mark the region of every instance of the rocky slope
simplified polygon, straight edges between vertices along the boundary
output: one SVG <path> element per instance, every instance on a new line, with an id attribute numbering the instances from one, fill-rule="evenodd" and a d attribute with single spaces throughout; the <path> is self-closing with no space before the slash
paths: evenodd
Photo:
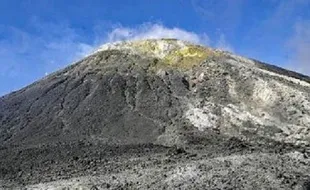
<path id="1" fill-rule="evenodd" d="M 310 78 L 306 76 L 225 52 L 171 39 L 124 42 L 104 45 L 88 57 L 25 88 L 0 98 L 0 189 L 72 189 L 77 188 L 94 189 L 244 189 L 310 189 Z"/>

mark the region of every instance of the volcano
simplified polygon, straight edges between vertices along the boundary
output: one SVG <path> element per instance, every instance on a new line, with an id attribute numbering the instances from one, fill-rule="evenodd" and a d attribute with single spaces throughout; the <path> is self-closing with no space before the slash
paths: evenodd
<path id="1" fill-rule="evenodd" d="M 191 189 L 310 189 L 310 77 L 254 60 L 235 55 L 229 52 L 214 49 L 174 39 L 125 41 L 103 45 L 89 56 L 22 89 L 0 98 L 0 189 Z"/>

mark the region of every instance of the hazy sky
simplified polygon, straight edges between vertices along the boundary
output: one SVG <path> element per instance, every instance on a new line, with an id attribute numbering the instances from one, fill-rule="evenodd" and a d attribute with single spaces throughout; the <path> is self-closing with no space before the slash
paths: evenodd
<path id="1" fill-rule="evenodd" d="M 241 55 L 302 72 L 310 75 L 310 0 L 0 0 L 0 95 L 16 90 L 40 78 L 81 58 L 103 43 L 126 39 L 135 39 L 173 37 L 231 51 Z"/>

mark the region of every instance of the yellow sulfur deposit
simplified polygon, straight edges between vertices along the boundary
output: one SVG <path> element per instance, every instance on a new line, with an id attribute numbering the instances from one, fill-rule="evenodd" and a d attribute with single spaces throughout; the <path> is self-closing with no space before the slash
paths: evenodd
<path id="1" fill-rule="evenodd" d="M 164 57 L 162 62 L 173 67 L 178 67 L 182 69 L 189 69 L 196 65 L 198 65 L 209 57 L 213 55 L 214 52 L 212 52 L 202 47 L 196 46 L 191 46 L 186 46 L 180 49 L 176 49 L 176 50 L 171 52 Z"/>
<path id="2" fill-rule="evenodd" d="M 149 57 L 153 57 L 159 60 L 157 63 L 152 69 L 156 69 L 160 68 L 169 67 L 185 70 L 189 69 L 199 64 L 205 60 L 220 55 L 220 52 L 212 50 L 212 49 L 182 41 L 173 39 L 162 39 L 158 40 L 142 40 L 122 42 L 111 44 L 107 44 L 102 47 L 97 51 L 102 51 L 114 49 L 125 51 L 129 53 L 136 54 Z"/>

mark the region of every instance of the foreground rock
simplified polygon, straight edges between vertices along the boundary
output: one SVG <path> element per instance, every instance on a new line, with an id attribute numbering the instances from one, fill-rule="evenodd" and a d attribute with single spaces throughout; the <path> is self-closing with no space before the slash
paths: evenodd
<path id="1" fill-rule="evenodd" d="M 144 40 L 146 41 L 126 42 L 105 45 L 88 57 L 21 90 L 0 98 L 0 188 L 5 189 L 27 188 L 32 189 L 72 189 L 76 188 L 93 189 L 268 189 L 310 189 L 310 78 L 296 73 L 224 52 L 203 47 L 176 40 Z"/>

